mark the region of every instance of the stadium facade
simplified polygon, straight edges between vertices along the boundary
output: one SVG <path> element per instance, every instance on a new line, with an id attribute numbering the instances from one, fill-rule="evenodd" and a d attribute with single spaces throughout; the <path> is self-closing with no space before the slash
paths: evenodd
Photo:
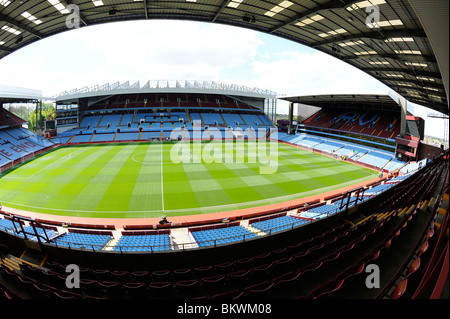
<path id="1" fill-rule="evenodd" d="M 238 111 L 262 115 L 266 114 L 271 121 L 275 120 L 276 112 L 276 93 L 271 91 L 230 84 L 201 81 L 169 81 L 149 81 L 119 82 L 64 92 L 56 95 L 57 119 L 58 134 L 71 129 L 81 127 L 83 117 L 90 115 L 104 115 L 105 111 L 130 114 L 149 113 L 158 114 L 178 111 L 183 112 L 187 110 L 199 114 L 203 108 L 213 112 L 231 111 L 238 112 Z M 201 124 L 215 125 L 214 121 L 207 121 Z M 220 124 L 226 124 L 223 120 L 219 120 Z M 193 122 L 185 118 L 186 122 Z M 117 105 L 111 105 L 117 101 Z M 218 97 L 222 97 L 221 101 Z"/>

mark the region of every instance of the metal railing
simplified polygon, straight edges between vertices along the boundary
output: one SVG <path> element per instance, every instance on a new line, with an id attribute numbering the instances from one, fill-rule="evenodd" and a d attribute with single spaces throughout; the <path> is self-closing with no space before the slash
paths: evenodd
<path id="1" fill-rule="evenodd" d="M 177 243 L 171 242 L 170 244 L 152 245 L 104 245 L 82 242 L 73 242 L 65 241 L 61 239 L 48 241 L 48 244 L 63 248 L 72 249 L 81 249 L 100 252 L 105 251 L 121 253 L 132 253 L 141 252 L 146 253 L 165 252 L 177 250 L 185 251 L 184 250 L 199 248 L 210 248 L 230 244 L 234 244 L 260 238 L 264 236 L 269 236 L 279 232 L 291 230 L 311 223 L 316 220 L 328 217 L 336 212 L 332 211 L 324 213 L 315 213 L 314 219 L 305 218 L 305 223 L 300 223 L 297 221 L 283 225 L 278 225 L 270 229 L 253 231 L 252 233 L 220 238 L 215 238 L 199 241 L 196 240 L 188 243 Z M 14 229 L 0 224 L 0 231 L 4 231 L 17 236 L 20 234 Z"/>

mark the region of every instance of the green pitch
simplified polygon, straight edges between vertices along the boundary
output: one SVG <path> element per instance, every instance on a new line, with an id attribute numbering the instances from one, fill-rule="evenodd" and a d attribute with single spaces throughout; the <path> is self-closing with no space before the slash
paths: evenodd
<path id="1" fill-rule="evenodd" d="M 269 174 L 261 174 L 260 168 L 264 165 L 255 154 L 259 150 L 246 143 L 233 143 L 232 149 L 222 146 L 221 153 L 212 153 L 217 162 L 198 158 L 194 150 L 185 162 L 175 163 L 173 156 L 175 143 L 132 143 L 74 146 L 61 147 L 36 158 L 5 173 L 0 178 L 0 205 L 40 213 L 85 217 L 130 218 L 154 217 L 198 214 L 252 207 L 281 202 L 317 194 L 357 183 L 377 176 L 378 172 L 278 143 L 278 154 L 267 158 L 277 164 L 276 171 Z M 191 143 L 187 146 L 192 150 L 200 144 Z M 201 149 L 212 143 L 202 143 Z"/>

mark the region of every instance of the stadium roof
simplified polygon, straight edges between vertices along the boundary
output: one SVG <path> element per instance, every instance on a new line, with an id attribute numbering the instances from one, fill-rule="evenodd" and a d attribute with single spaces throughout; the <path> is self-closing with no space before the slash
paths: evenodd
<path id="1" fill-rule="evenodd" d="M 333 94 L 329 95 L 313 95 L 305 96 L 285 97 L 281 99 L 291 102 L 303 104 L 320 107 L 327 107 L 327 106 L 343 104 L 348 106 L 349 105 L 363 105 L 367 107 L 375 106 L 380 107 L 387 109 L 400 110 L 400 106 L 391 96 L 387 95 L 351 94 Z"/>
<path id="2" fill-rule="evenodd" d="M 194 93 L 217 94 L 222 94 L 237 95 L 261 98 L 268 98 L 275 99 L 277 94 L 272 91 L 233 84 L 228 84 L 220 82 L 208 81 L 193 81 L 171 80 L 148 80 L 143 82 L 139 81 L 124 81 L 112 83 L 107 83 L 90 87 L 85 87 L 62 92 L 56 95 L 56 100 L 58 101 L 91 96 L 111 95 L 124 94 L 151 93 L 156 93 L 160 92 L 169 93 Z"/>
<path id="3" fill-rule="evenodd" d="M 267 33 L 297 42 L 327 53 L 340 59 L 370 74 L 410 101 L 449 115 L 448 96 L 448 0 L 269 0 L 172 0 L 162 1 L 140 0 L 0 0 L 0 58 L 5 56 L 33 42 L 70 29 L 76 25 L 72 8 L 79 10 L 79 27 L 110 22 L 145 19 L 167 19 L 190 20 L 225 24 L 247 28 Z M 377 5 L 379 16 L 378 25 L 370 24 L 378 14 L 371 5 Z"/>
<path id="4" fill-rule="evenodd" d="M 44 99 L 42 91 L 38 90 L 31 89 L 12 86 L 0 85 L 0 104 L 11 103 L 21 103 L 19 102 L 25 103 L 31 101 L 42 100 Z"/>
<path id="5" fill-rule="evenodd" d="M 399 107 L 398 103 L 388 95 L 362 94 L 321 94 L 319 95 L 308 95 L 300 96 L 284 97 L 283 100 L 296 103 L 315 105 L 319 103 L 341 103 L 364 104 L 384 104 Z"/>

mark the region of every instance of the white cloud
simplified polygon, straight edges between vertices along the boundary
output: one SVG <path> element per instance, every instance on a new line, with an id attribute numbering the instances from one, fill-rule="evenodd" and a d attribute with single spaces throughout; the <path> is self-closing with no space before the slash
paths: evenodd
<path id="1" fill-rule="evenodd" d="M 306 50 L 302 45 L 290 45 L 288 49 L 297 51 L 277 52 L 270 44 L 274 37 L 240 28 L 194 22 L 158 21 L 156 20 L 113 23 L 89 27 L 62 33 L 34 43 L 0 60 L 0 68 L 2 72 L 1 82 L 6 84 L 41 89 L 47 96 L 66 90 L 110 82 L 144 79 L 153 80 L 163 79 L 224 81 L 267 89 L 283 94 L 292 95 L 331 93 L 370 93 L 382 91 L 385 87 L 368 75 L 345 63 L 318 51 Z"/>
<path id="2" fill-rule="evenodd" d="M 256 48 L 260 43 L 255 33 L 226 26 L 210 26 L 205 24 L 190 22 L 176 23 L 172 21 L 148 21 L 144 22 L 131 22 L 127 24 L 119 23 L 97 26 L 95 35 L 91 36 L 88 32 L 82 35 L 86 48 L 109 64 L 119 64 L 126 67 L 139 65 L 143 67 L 170 66 L 184 67 L 190 65 L 195 66 L 205 64 L 218 68 L 234 67 L 240 65 L 256 54 Z"/>
<path id="3" fill-rule="evenodd" d="M 193 22 L 155 21 L 137 21 L 139 22 L 115 23 L 83 28 L 60 34 L 34 43 L 0 60 L 0 67 L 2 75 L 0 82 L 11 85 L 42 89 L 46 95 L 50 95 L 75 88 L 125 80 L 149 79 L 210 80 L 220 81 L 220 73 L 229 68 L 240 68 L 258 54 L 258 48 L 262 43 L 256 32 L 220 25 L 211 25 Z"/>
<path id="4" fill-rule="evenodd" d="M 280 52 L 276 58 L 266 61 L 257 61 L 253 62 L 252 67 L 254 78 L 252 81 L 256 86 L 267 85 L 271 84 L 271 89 L 281 94 L 291 95 L 334 94 L 354 93 L 359 94 L 379 93 L 387 94 L 389 89 L 383 84 L 369 75 L 348 64 L 326 54 L 318 51 L 311 53 L 299 52 Z"/>

